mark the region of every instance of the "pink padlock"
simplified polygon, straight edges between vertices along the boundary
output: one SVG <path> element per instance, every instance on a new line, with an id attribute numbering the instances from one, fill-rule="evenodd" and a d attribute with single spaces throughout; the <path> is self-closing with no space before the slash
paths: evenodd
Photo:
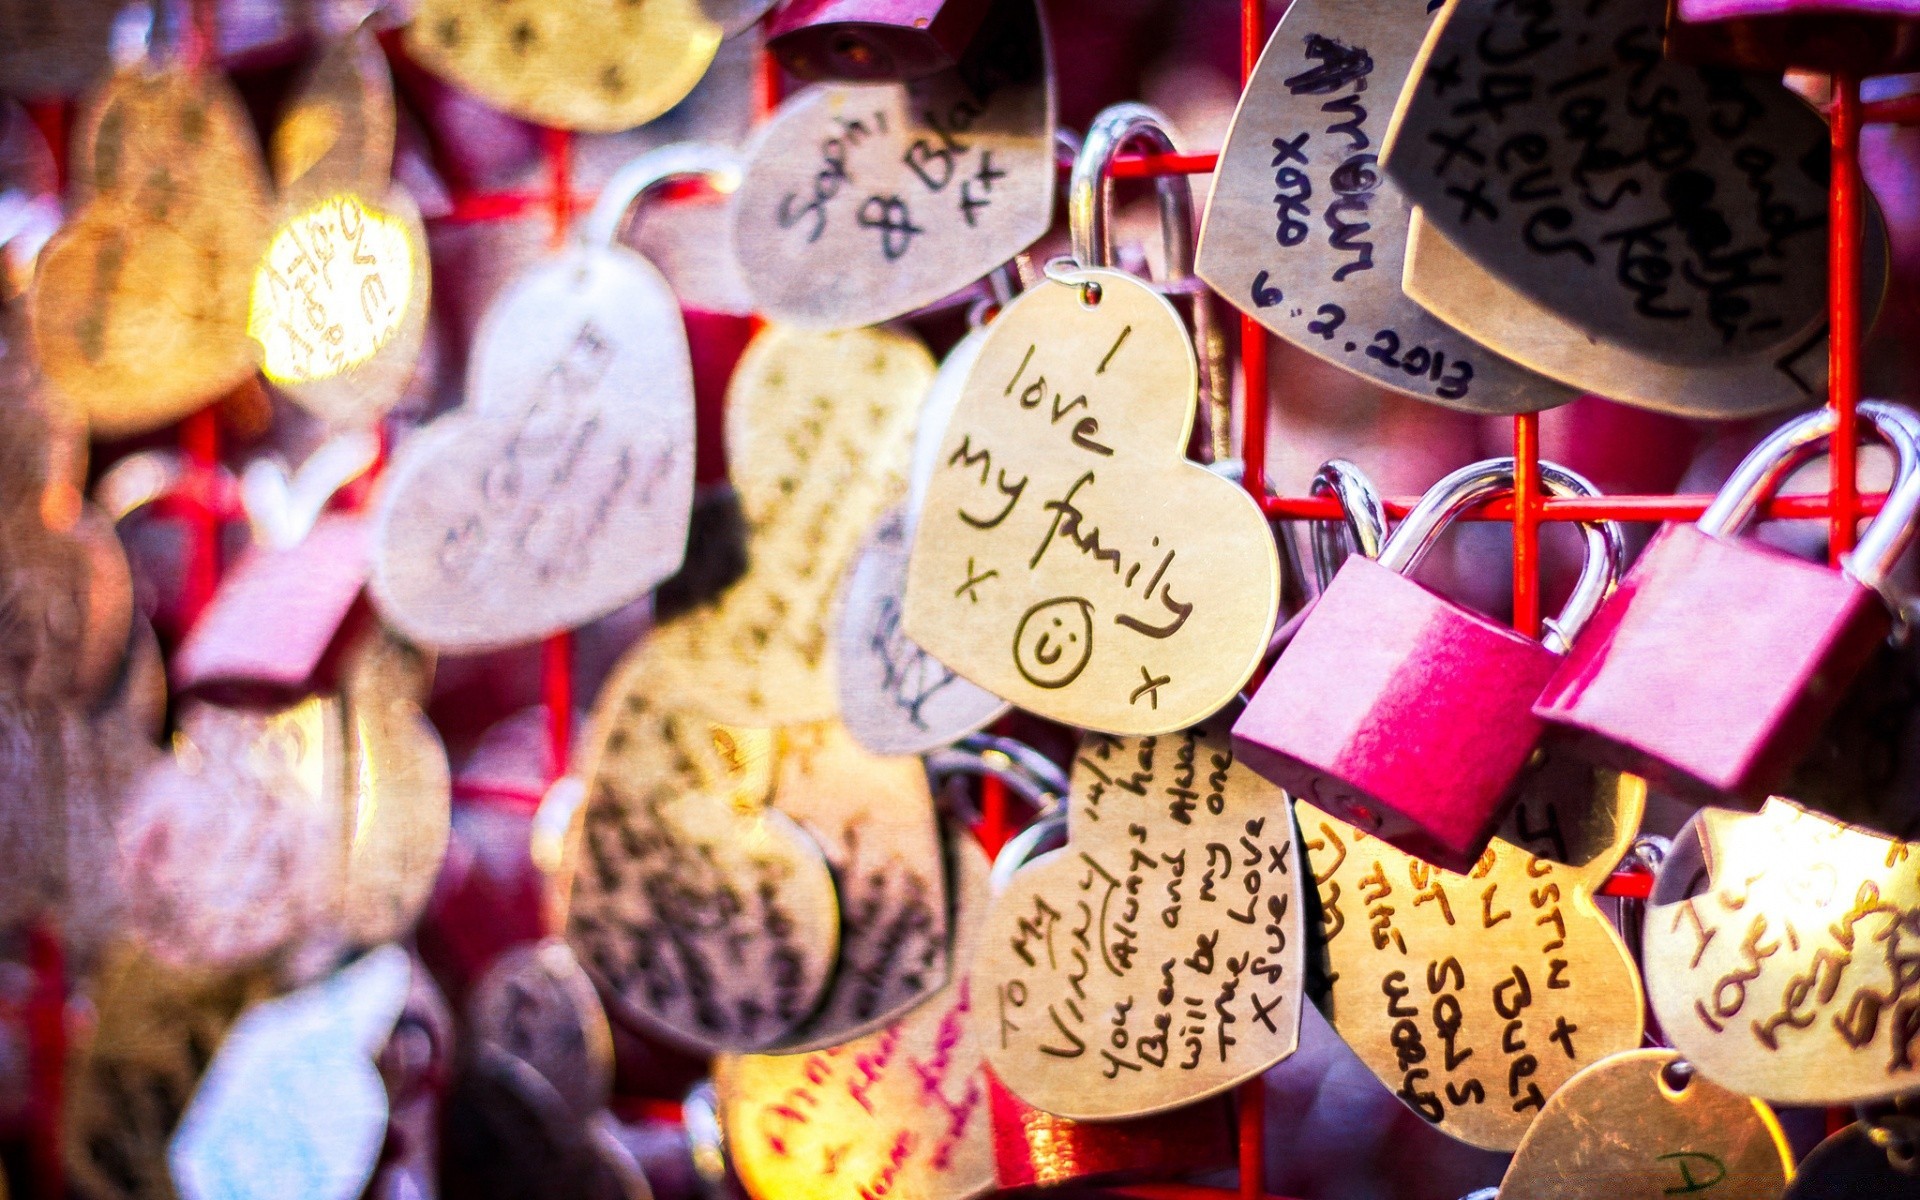
<path id="1" fill-rule="evenodd" d="M 792 75 L 809 80 L 867 81 L 916 78 L 958 65 L 995 4 L 995 0 L 788 0 L 770 17 L 766 46 Z M 998 0 L 1002 3 L 1024 3 L 1028 0 Z"/>
<path id="2" fill-rule="evenodd" d="M 1508 808 L 1544 727 L 1531 709 L 1572 635 L 1612 588 L 1624 561 L 1623 536 L 1612 522 L 1585 523 L 1587 562 L 1564 613 L 1549 625 L 1545 644 L 1446 600 L 1408 578 L 1450 520 L 1476 504 L 1512 491 L 1515 460 L 1506 457 L 1469 465 L 1438 482 L 1387 540 L 1377 561 L 1350 556 L 1318 600 L 1233 728 L 1236 751 L 1250 767 L 1295 795 L 1439 866 L 1464 873 L 1479 857 Z M 1571 471 L 1543 461 L 1539 473 L 1545 490 L 1560 496 L 1595 496 L 1598 490 Z"/>
<path id="3" fill-rule="evenodd" d="M 1920 418 L 1902 406 L 1866 401 L 1858 414 L 1896 453 L 1896 480 L 1885 506 L 1838 572 L 1739 537 L 1766 499 L 1798 466 L 1824 452 L 1835 429 L 1836 414 L 1823 408 L 1786 424 L 1749 453 L 1697 524 L 1668 525 L 1654 538 L 1612 598 L 1596 613 L 1542 693 L 1534 711 L 1569 735 L 1583 755 L 1647 777 L 1654 787 L 1707 802 L 1762 801 L 1810 745 L 1874 650 L 1892 631 L 1892 611 L 1882 593 L 1889 573 L 1912 539 L 1920 506 Z"/>

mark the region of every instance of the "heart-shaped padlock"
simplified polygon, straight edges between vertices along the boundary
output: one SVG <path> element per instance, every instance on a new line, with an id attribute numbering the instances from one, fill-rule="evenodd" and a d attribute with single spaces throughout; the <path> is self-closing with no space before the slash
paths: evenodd
<path id="1" fill-rule="evenodd" d="M 730 177 L 732 156 L 710 147 L 675 144 L 635 159 L 611 182 L 574 246 L 520 277 L 494 302 L 476 335 L 468 376 L 470 404 L 420 430 L 395 456 L 377 514 L 371 590 L 381 614 L 410 640 L 438 649 L 468 651 L 527 642 L 597 619 L 638 598 L 678 569 L 685 554 L 694 472 L 693 384 L 681 314 L 663 278 L 644 258 L 616 243 L 617 230 L 628 208 L 662 183 L 685 177 Z"/>
<path id="2" fill-rule="evenodd" d="M 1407 291 L 1438 315 L 1528 366 L 1588 390 L 1681 415 L 1745 416 L 1801 402 L 1820 391 L 1825 333 L 1827 134 L 1816 113 L 1774 79 L 1702 72 L 1661 57 L 1666 0 L 1526 14 L 1491 0 L 1458 0 L 1443 12 L 1423 48 L 1382 155 L 1384 166 L 1425 218 L 1420 240 L 1445 241 L 1490 276 L 1582 336 L 1572 340 L 1543 336 L 1512 304 L 1463 289 L 1474 281 L 1415 251 L 1410 256 Z M 1693 369 L 1714 373 L 1743 368 L 1741 386 L 1686 387 Z M 1638 359 L 1669 367 L 1637 380 Z"/>
<path id="3" fill-rule="evenodd" d="M 894 319 L 955 293 L 1039 240 L 1052 224 L 1055 186 L 1055 105 L 1050 54 L 1039 7 L 1033 0 L 998 0 L 961 65 L 911 82 L 816 85 L 788 98 L 750 147 L 745 181 L 734 200 L 733 232 L 735 256 L 758 306 L 776 320 L 806 328 L 845 329 Z"/>
<path id="4" fill-rule="evenodd" d="M 1403 90 L 1438 7 L 1395 0 L 1299 0 L 1289 6 L 1245 88 L 1221 157 L 1199 242 L 1197 272 L 1237 307 L 1283 339 L 1376 384 L 1465 411 L 1492 413 L 1535 411 L 1571 401 L 1579 392 L 1486 349 L 1422 308 L 1402 290 L 1401 279 L 1412 204 L 1377 163 L 1396 96 Z"/>
<path id="5" fill-rule="evenodd" d="M 476 8 L 459 0 L 423 0 L 405 35 L 410 56 L 498 108 L 538 124 L 601 133 L 622 132 L 653 120 L 682 100 L 708 71 L 726 29 L 706 11 L 704 0 L 580 0 L 562 5 Z"/>
<path id="6" fill-rule="evenodd" d="M 272 152 L 282 208 L 253 281 L 247 330 L 261 347 L 263 373 L 298 403 L 333 424 L 355 426 L 372 425 L 400 399 L 412 376 L 423 346 L 431 281 L 424 226 L 410 194 L 391 181 L 396 118 L 392 79 L 372 31 L 364 25 L 328 46 L 296 94 L 274 137 Z"/>
<path id="7" fill-rule="evenodd" d="M 973 1025 L 1000 1082 L 1026 1102 L 1055 1115 L 1082 1120 L 1107 1120 L 1164 1112 L 1224 1091 L 1290 1055 L 1297 1042 L 1305 958 L 1302 876 L 1283 794 L 1235 761 L 1228 735 L 1232 709 L 1173 736 L 1127 738 L 1089 734 L 1074 761 L 1065 846 L 1024 866 L 1008 856 L 972 972 L 981 997 Z"/>
<path id="8" fill-rule="evenodd" d="M 1108 165 L 1124 144 L 1145 136 L 1160 150 L 1172 149 L 1163 118 L 1141 105 L 1121 105 L 1096 119 L 1074 168 L 1070 206 L 1076 261 L 1009 304 L 992 325 L 941 444 L 941 466 L 926 490 L 909 566 L 904 628 L 912 639 L 972 682 L 1045 717 L 1117 734 L 1170 733 L 1207 717 L 1234 697 L 1265 651 L 1279 597 L 1278 551 L 1258 506 L 1242 489 L 1183 457 L 1197 407 L 1198 366 L 1185 323 L 1148 282 L 1112 268 L 1104 194 Z M 1191 244 L 1190 201 L 1184 177 L 1161 180 L 1168 262 L 1183 275 Z"/>
<path id="9" fill-rule="evenodd" d="M 151 66 L 138 57 L 119 67 L 79 115 L 75 135 L 75 211 L 70 221 L 43 249 L 29 301 L 35 351 L 49 381 L 101 436 L 120 437 L 161 427 L 193 411 L 246 380 L 255 371 L 256 345 L 246 336 L 248 291 L 265 239 L 267 189 L 260 155 L 241 99 L 221 78 L 177 65 Z"/>

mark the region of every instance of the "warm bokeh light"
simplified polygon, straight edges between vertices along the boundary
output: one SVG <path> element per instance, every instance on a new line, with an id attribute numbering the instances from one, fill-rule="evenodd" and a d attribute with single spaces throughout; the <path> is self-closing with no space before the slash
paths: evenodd
<path id="1" fill-rule="evenodd" d="M 404 222 L 342 192 L 318 202 L 278 226 L 253 281 L 247 331 L 263 348 L 263 373 L 276 383 L 304 383 L 335 377 L 370 361 L 400 330 L 411 298 L 415 253 Z"/>

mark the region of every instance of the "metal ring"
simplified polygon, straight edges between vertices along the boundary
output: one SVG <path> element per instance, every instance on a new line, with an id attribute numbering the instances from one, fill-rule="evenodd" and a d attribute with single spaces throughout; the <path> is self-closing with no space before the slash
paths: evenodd
<path id="1" fill-rule="evenodd" d="M 1355 552 L 1369 559 L 1378 559 L 1388 534 L 1389 524 L 1384 500 L 1377 488 L 1361 468 L 1347 460 L 1333 459 L 1322 464 L 1310 484 L 1310 494 L 1317 497 L 1331 494 L 1339 499 L 1344 521 L 1314 521 L 1311 526 L 1311 538 L 1315 570 L 1320 586 L 1324 589 L 1347 556 Z"/>
<path id="2" fill-rule="evenodd" d="M 1067 201 L 1070 242 L 1074 259 L 1085 267 L 1112 267 L 1113 255 L 1110 222 L 1110 168 L 1113 160 L 1128 143 L 1145 140 L 1158 153 L 1177 153 L 1171 122 L 1159 111 L 1147 105 L 1129 102 L 1111 106 L 1096 116 L 1087 133 L 1070 175 Z M 1156 181 L 1160 210 L 1167 280 L 1182 280 L 1193 275 L 1193 201 L 1190 183 L 1184 175 L 1161 175 Z"/>
<path id="3" fill-rule="evenodd" d="M 730 1170 L 724 1120 L 714 1083 L 710 1079 L 697 1082 L 684 1098 L 682 1105 L 682 1124 L 687 1135 L 694 1169 L 704 1200 L 730 1200 L 729 1174 Z"/>
<path id="4" fill-rule="evenodd" d="M 657 188 L 675 180 L 700 179 L 719 192 L 730 193 L 738 189 L 744 174 L 741 159 L 731 149 L 708 143 L 675 143 L 643 153 L 620 168 L 609 181 L 578 230 L 581 241 L 593 246 L 612 246 L 618 242 L 631 210 Z"/>
<path id="5" fill-rule="evenodd" d="M 991 892 L 996 895 L 1004 891 L 1011 882 L 1013 875 L 1033 857 L 1044 842 L 1056 835 L 1064 835 L 1068 826 L 1065 810 L 1056 810 L 1034 821 L 1004 844 L 994 862 L 990 876 Z"/>
<path id="6" fill-rule="evenodd" d="M 1059 810 L 1069 785 L 1065 774 L 1049 759 L 1024 743 L 995 735 L 976 733 L 951 746 L 928 753 L 924 760 L 937 794 L 941 781 L 956 776 L 997 779 L 1037 810 L 1036 821 L 1046 819 Z"/>

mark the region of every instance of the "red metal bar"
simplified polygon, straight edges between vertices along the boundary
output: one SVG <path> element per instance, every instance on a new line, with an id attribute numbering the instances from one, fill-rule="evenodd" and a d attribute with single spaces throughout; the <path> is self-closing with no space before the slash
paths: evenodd
<path id="1" fill-rule="evenodd" d="M 977 833 L 978 839 L 990 858 L 996 857 L 1008 838 L 1009 832 L 1009 818 L 1005 785 L 997 777 L 987 776 L 980 780 L 980 819 Z"/>
<path id="2" fill-rule="evenodd" d="M 1237 1108 L 1239 1149 L 1239 1200 L 1261 1200 L 1265 1195 L 1264 1125 L 1266 1095 L 1263 1075 L 1249 1080 L 1239 1086 L 1237 1093 Z"/>
<path id="3" fill-rule="evenodd" d="M 60 1149 L 65 1066 L 68 1051 L 66 1032 L 66 980 L 64 950 L 55 927 L 39 921 L 28 929 L 28 961 L 35 980 L 27 1008 L 29 1070 L 31 1101 L 29 1116 L 31 1135 L 30 1151 L 36 1194 L 46 1200 L 61 1200 L 66 1196 L 63 1160 Z"/>
<path id="4" fill-rule="evenodd" d="M 562 632 L 545 640 L 542 647 L 542 671 L 543 701 L 548 713 L 550 758 L 549 767 L 549 780 L 556 780 L 566 772 L 570 758 L 573 714 L 572 691 L 572 632 Z"/>
<path id="5" fill-rule="evenodd" d="M 1653 873 L 1644 870 L 1626 869 L 1612 873 L 1598 890 L 1598 894 L 1607 897 L 1644 900 L 1650 897 L 1655 879 Z"/>
<path id="6" fill-rule="evenodd" d="M 1666 496 L 1615 495 L 1592 498 L 1541 497 L 1537 502 L 1538 520 L 1546 522 L 1587 521 L 1609 519 L 1630 522 L 1692 521 L 1701 516 L 1714 498 L 1706 494 L 1685 494 Z M 1261 505 L 1270 518 L 1300 520 L 1342 520 L 1338 501 L 1330 497 L 1267 497 Z M 1762 514 L 1769 519 L 1827 519 L 1833 510 L 1830 495 L 1808 495 L 1779 496 L 1762 505 Z M 1504 522 L 1514 519 L 1512 502 L 1499 499 L 1466 511 L 1459 519 Z M 1857 510 L 1862 517 L 1878 514 L 1886 499 L 1884 492 L 1859 497 Z M 1386 501 L 1387 513 L 1396 519 L 1404 517 L 1417 501 L 1417 497 L 1399 497 Z"/>
<path id="7" fill-rule="evenodd" d="M 1835 565 L 1854 544 L 1858 518 L 1856 409 L 1860 399 L 1861 285 L 1860 235 L 1862 183 L 1859 160 L 1861 103 L 1858 77 L 1838 74 L 1832 80 L 1831 132 L 1832 152 L 1830 199 L 1830 371 L 1829 402 L 1838 417 L 1829 455 L 1831 485 L 1830 554 Z"/>
<path id="8" fill-rule="evenodd" d="M 1884 124 L 1907 125 L 1920 124 L 1920 94 L 1862 104 L 1860 117 L 1862 124 Z"/>
<path id="9" fill-rule="evenodd" d="M 1539 458 L 1539 419 L 1537 414 L 1521 414 L 1514 417 L 1514 487 L 1511 504 L 1514 542 L 1513 563 L 1513 626 L 1528 637 L 1538 637 L 1540 628 L 1540 596 L 1538 563 L 1540 511 Z"/>
<path id="10" fill-rule="evenodd" d="M 221 569 L 220 558 L 221 516 L 215 505 L 203 502 L 193 505 L 190 512 L 189 552 L 185 585 L 182 596 L 181 629 L 190 628 L 217 590 Z M 220 450 L 220 431 L 216 406 L 207 406 L 189 417 L 180 425 L 179 442 L 188 462 L 187 490 L 196 497 L 211 497 L 216 489 Z"/>
<path id="11" fill-rule="evenodd" d="M 1165 175 L 1182 174 L 1209 174 L 1217 168 L 1218 154 L 1210 153 L 1124 154 L 1116 156 L 1110 165 L 1109 174 L 1115 178 L 1153 178 Z"/>

